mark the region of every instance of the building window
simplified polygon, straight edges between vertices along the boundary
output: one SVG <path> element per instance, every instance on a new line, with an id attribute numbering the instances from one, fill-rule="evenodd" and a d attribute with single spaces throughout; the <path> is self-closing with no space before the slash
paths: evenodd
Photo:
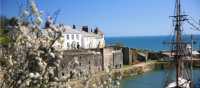
<path id="1" fill-rule="evenodd" d="M 74 39 L 74 35 L 72 33 L 72 39 Z"/>
<path id="2" fill-rule="evenodd" d="M 76 37 L 78 41 L 79 39 L 79 35 L 77 33 Z"/>
<path id="3" fill-rule="evenodd" d="M 66 35 L 66 36 L 69 41 L 69 35 Z"/>
<path id="4" fill-rule="evenodd" d="M 67 44 L 67 48 L 70 48 L 70 45 L 68 41 Z"/>
<path id="5" fill-rule="evenodd" d="M 77 49 L 81 48 L 80 47 L 80 45 L 78 41 L 77 43 Z"/>

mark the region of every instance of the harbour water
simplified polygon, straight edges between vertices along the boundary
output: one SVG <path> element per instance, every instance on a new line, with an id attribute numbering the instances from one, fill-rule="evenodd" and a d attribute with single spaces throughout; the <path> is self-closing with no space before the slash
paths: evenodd
<path id="1" fill-rule="evenodd" d="M 156 70 L 149 72 L 136 76 L 130 77 L 123 79 L 120 81 L 121 85 L 121 88 L 163 88 L 164 86 L 164 85 L 166 78 L 166 71 L 164 70 Z M 198 68 L 199 69 L 194 69 L 193 74 L 193 78 L 194 76 L 193 81 L 194 79 L 195 88 L 200 88 L 200 69 Z"/>
<path id="2" fill-rule="evenodd" d="M 170 36 L 142 36 L 140 37 L 106 37 L 105 40 L 107 45 L 116 43 L 120 43 L 127 47 L 132 48 L 144 49 L 156 51 L 164 50 L 168 50 L 169 49 L 169 45 L 165 44 L 162 43 L 167 42 L 172 41 L 170 40 L 174 37 Z M 200 35 L 194 35 L 193 38 L 195 42 L 196 40 L 196 44 L 194 44 L 194 48 L 197 49 L 199 49 L 200 37 Z M 189 35 L 185 35 L 183 39 L 189 42 L 191 42 L 191 39 Z"/>
<path id="3" fill-rule="evenodd" d="M 144 49 L 156 51 L 167 50 L 169 50 L 169 46 L 168 45 L 164 45 L 163 42 L 170 41 L 171 41 L 172 37 L 168 36 L 148 36 L 146 37 L 107 37 L 105 38 L 106 42 L 106 44 L 109 44 L 120 43 L 127 47 L 132 48 Z M 125 79 L 122 79 L 120 83 L 121 83 L 121 88 L 163 88 L 166 78 L 166 71 L 164 70 L 153 70 L 155 71 L 148 72 L 141 75 L 133 76 L 134 77 L 129 77 Z M 194 69 L 193 73 L 194 79 L 195 88 L 200 88 L 200 69 Z M 193 48 L 195 49 L 199 49 L 200 37 L 200 35 L 194 35 L 193 38 L 196 43 Z M 185 36 L 184 35 L 184 40 L 188 41 L 189 43 L 191 40 L 191 39 L 189 35 Z"/>

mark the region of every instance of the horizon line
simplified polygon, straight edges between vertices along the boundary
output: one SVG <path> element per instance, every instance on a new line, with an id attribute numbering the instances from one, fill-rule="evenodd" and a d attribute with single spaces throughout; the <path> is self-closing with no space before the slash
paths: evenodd
<path id="1" fill-rule="evenodd" d="M 117 36 L 118 35 L 114 36 L 116 35 L 112 36 L 108 36 L 104 35 L 106 37 L 153 37 L 166 36 L 172 36 L 170 34 L 168 35 L 134 35 L 136 36 L 132 35 L 125 35 Z M 196 36 L 199 36 L 200 34 L 193 34 L 192 35 Z M 192 34 L 187 34 L 183 34 L 184 37 L 185 35 L 188 36 Z"/>

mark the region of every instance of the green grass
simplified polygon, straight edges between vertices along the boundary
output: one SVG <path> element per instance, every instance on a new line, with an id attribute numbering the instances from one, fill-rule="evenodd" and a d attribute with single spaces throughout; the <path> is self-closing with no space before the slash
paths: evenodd
<path id="1" fill-rule="evenodd" d="M 8 37 L 4 35 L 0 35 L 0 44 L 3 45 L 7 45 L 9 42 L 9 38 Z"/>

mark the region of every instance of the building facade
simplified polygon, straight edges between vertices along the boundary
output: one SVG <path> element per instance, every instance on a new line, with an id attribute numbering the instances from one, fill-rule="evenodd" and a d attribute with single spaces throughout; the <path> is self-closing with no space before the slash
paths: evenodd
<path id="1" fill-rule="evenodd" d="M 70 50 L 82 48 L 83 49 L 88 49 L 103 48 L 105 47 L 105 42 L 103 33 L 97 28 L 92 31 L 92 28 L 90 31 L 89 28 L 86 26 L 81 27 L 83 28 L 78 29 L 75 27 L 66 26 L 65 25 L 63 34 L 64 40 L 64 50 Z"/>
<path id="2" fill-rule="evenodd" d="M 103 69 L 106 71 L 111 68 L 118 69 L 118 68 L 122 68 L 123 66 L 123 53 L 121 48 L 107 47 L 108 48 L 104 48 L 102 53 L 103 55 Z"/>
<path id="3" fill-rule="evenodd" d="M 69 26 L 65 26 L 64 29 L 63 35 L 64 39 L 64 44 L 63 42 L 64 46 L 63 45 L 64 49 L 64 50 L 68 50 L 77 49 L 82 46 L 82 37 L 81 33 L 78 29 L 74 29 Z"/>

